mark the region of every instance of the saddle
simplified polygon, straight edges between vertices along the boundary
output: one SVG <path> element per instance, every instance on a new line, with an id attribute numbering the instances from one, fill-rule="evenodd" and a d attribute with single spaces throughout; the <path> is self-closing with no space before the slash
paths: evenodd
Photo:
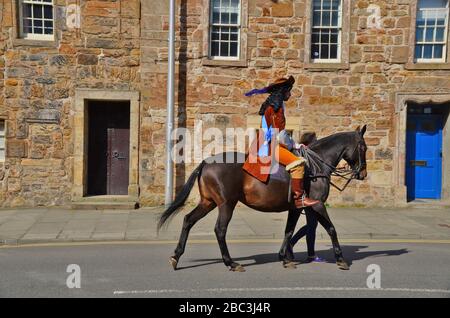
<path id="1" fill-rule="evenodd" d="M 262 182 L 267 183 L 271 175 L 274 174 L 272 167 L 272 160 L 276 160 L 274 159 L 271 153 L 271 147 L 269 147 L 269 156 L 264 157 L 260 157 L 256 154 L 258 154 L 259 146 L 263 144 L 264 140 L 264 136 L 260 133 L 258 136 L 258 138 L 253 141 L 246 155 L 246 160 L 243 166 L 243 170 L 255 178 Z M 318 139 L 315 132 L 306 132 L 301 135 L 300 143 L 301 143 L 307 146 Z M 277 169 L 276 173 L 281 169 Z"/>

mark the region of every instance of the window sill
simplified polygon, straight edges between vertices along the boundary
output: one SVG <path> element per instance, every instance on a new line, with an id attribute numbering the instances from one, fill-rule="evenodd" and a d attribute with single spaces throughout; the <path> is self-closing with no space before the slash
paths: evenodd
<path id="1" fill-rule="evenodd" d="M 234 67 L 247 67 L 247 65 L 248 65 L 246 60 L 214 60 L 207 58 L 203 58 L 202 63 L 202 65 L 207 66 L 215 66 Z"/>
<path id="2" fill-rule="evenodd" d="M 313 71 L 317 71 L 338 70 L 342 69 L 343 70 L 348 70 L 350 67 L 349 63 L 314 63 L 308 62 L 310 63 L 305 63 L 304 68 Z"/>
<path id="3" fill-rule="evenodd" d="M 411 70 L 450 70 L 450 63 L 410 63 L 410 62 L 405 65 L 405 67 L 406 69 Z"/>
<path id="4" fill-rule="evenodd" d="M 43 47 L 56 48 L 57 46 L 57 41 L 53 40 L 39 40 L 29 39 L 17 38 L 12 40 L 13 42 L 13 46 L 26 46 Z"/>

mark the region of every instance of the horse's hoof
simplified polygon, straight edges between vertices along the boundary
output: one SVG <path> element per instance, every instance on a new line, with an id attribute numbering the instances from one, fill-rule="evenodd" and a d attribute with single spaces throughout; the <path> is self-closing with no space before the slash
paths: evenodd
<path id="1" fill-rule="evenodd" d="M 177 270 L 177 266 L 178 262 L 174 257 L 170 257 L 169 262 L 169 264 L 174 268 L 172 269 Z"/>
<path id="2" fill-rule="evenodd" d="M 350 267 L 349 266 L 345 261 L 337 261 L 337 263 L 336 263 L 339 269 L 344 270 L 349 270 Z"/>
<path id="3" fill-rule="evenodd" d="M 235 265 L 237 266 L 232 266 L 230 267 L 230 271 L 237 272 L 243 272 L 247 271 L 245 269 L 242 265 Z"/>
<path id="4" fill-rule="evenodd" d="M 283 262 L 283 267 L 289 269 L 295 269 L 297 268 L 296 264 L 297 266 L 296 262 L 290 261 L 288 262 Z"/>

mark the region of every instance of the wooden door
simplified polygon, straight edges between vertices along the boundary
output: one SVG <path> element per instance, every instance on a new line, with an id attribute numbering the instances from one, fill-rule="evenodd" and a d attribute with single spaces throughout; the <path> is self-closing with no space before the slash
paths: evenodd
<path id="1" fill-rule="evenodd" d="M 88 157 L 88 195 L 124 195 L 128 194 L 129 174 L 130 120 L 129 107 L 129 103 L 119 102 L 99 101 L 89 102 Z"/>

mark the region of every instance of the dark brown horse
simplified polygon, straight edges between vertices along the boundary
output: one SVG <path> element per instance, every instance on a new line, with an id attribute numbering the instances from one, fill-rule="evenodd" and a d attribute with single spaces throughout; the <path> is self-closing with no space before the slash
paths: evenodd
<path id="1" fill-rule="evenodd" d="M 199 184 L 200 202 L 190 213 L 185 216 L 180 238 L 174 254 L 169 260 L 175 270 L 180 258 L 184 251 L 189 232 L 193 225 L 216 207 L 220 208 L 215 229 L 216 235 L 223 259 L 225 265 L 234 271 L 244 271 L 243 267 L 231 259 L 226 242 L 226 234 L 228 225 L 232 217 L 234 209 L 238 201 L 256 210 L 264 212 L 278 212 L 289 211 L 284 240 L 280 250 L 279 256 L 285 267 L 295 267 L 293 262 L 294 258 L 290 241 L 294 232 L 301 210 L 295 208 L 292 202 L 288 202 L 289 180 L 289 175 L 283 168 L 277 177 L 272 176 L 267 183 L 261 182 L 242 170 L 245 155 L 241 153 L 223 153 L 204 160 L 193 172 L 174 201 L 162 214 L 158 225 L 158 229 L 183 206 L 197 179 Z M 366 165 L 366 152 L 367 148 L 364 140 L 365 126 L 361 130 L 339 133 L 324 138 L 314 142 L 308 147 L 318 154 L 327 165 L 334 167 L 343 159 L 349 164 L 353 172 L 352 177 L 361 181 L 367 176 Z M 318 220 L 330 236 L 338 266 L 342 269 L 349 268 L 343 257 L 341 248 L 339 244 L 336 231 L 330 219 L 324 203 L 328 199 L 330 184 L 330 174 L 308 180 L 306 187 L 310 197 L 322 201 L 310 208 L 317 213 Z"/>

